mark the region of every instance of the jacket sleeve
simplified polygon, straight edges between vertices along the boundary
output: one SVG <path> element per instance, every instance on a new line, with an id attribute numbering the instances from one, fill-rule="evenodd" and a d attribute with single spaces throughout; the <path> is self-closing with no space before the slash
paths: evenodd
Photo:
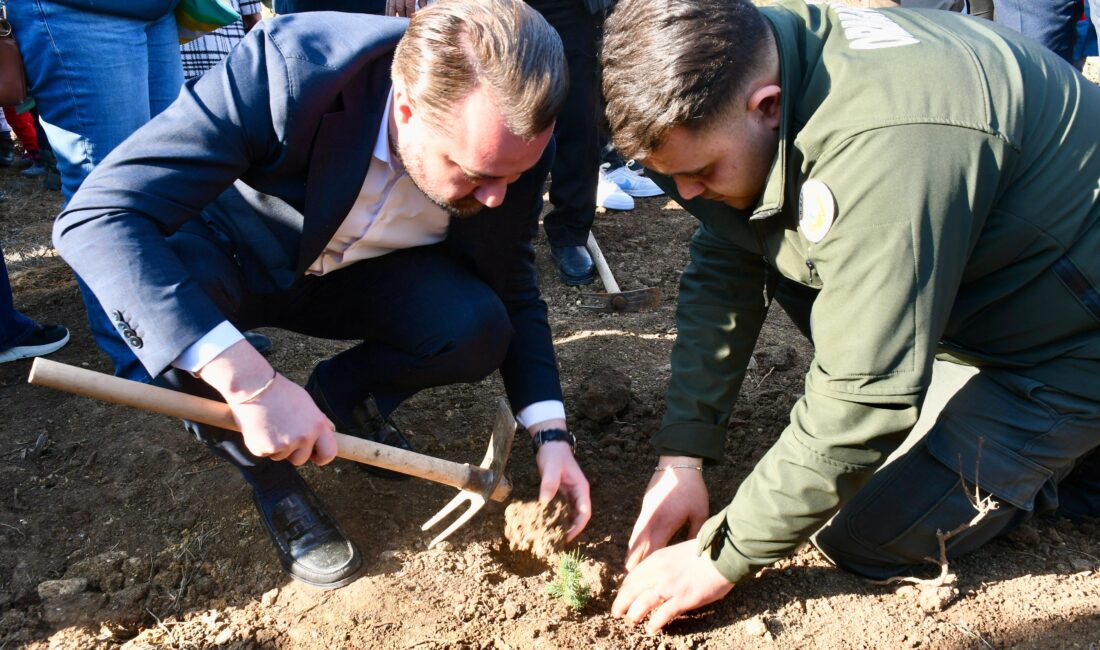
<path id="1" fill-rule="evenodd" d="M 133 328 L 142 344 L 131 348 L 152 376 L 162 372 L 184 349 L 226 318 L 188 273 L 165 240 L 243 174 L 253 161 L 269 159 L 277 152 L 279 137 L 272 124 L 272 106 L 279 104 L 267 95 L 270 87 L 286 87 L 286 71 L 280 57 L 272 57 L 264 29 L 254 30 L 216 72 L 184 86 L 178 100 L 116 148 L 89 176 L 53 225 L 53 240 L 61 255 L 88 284 L 109 314 L 116 313 Z"/>
<path id="2" fill-rule="evenodd" d="M 658 454 L 697 456 L 716 463 L 722 459 L 729 416 L 741 386 L 750 357 L 768 309 L 765 294 L 767 267 L 762 255 L 747 250 L 716 234 L 705 222 L 698 229 L 691 242 L 691 261 L 681 277 L 676 319 L 677 337 L 672 350 L 672 372 L 666 396 L 667 410 L 653 443 Z M 726 215 L 733 220 L 744 216 Z"/>
<path id="3" fill-rule="evenodd" d="M 823 240 L 808 249 L 822 285 L 810 318 L 816 354 L 807 373 L 805 394 L 793 408 L 789 426 L 743 482 L 729 505 L 706 523 L 698 538 L 700 548 L 726 578 L 735 583 L 792 551 L 826 522 L 865 482 L 916 423 L 934 357 L 969 256 L 992 205 L 1005 144 L 987 133 L 943 125 L 908 125 L 857 135 L 840 143 L 809 167 L 808 177 L 824 182 L 835 196 L 837 219 Z M 897 169 L 898 151 L 906 152 L 905 160 L 924 161 L 914 169 Z"/>
<path id="4" fill-rule="evenodd" d="M 510 404 L 516 413 L 536 401 L 563 400 L 546 305 L 539 290 L 533 242 L 538 230 L 539 218 L 543 204 L 541 194 L 555 152 L 552 140 L 539 162 L 508 187 L 503 205 L 464 219 L 452 219 L 447 244 L 498 295 L 506 310 L 512 329 L 512 337 L 500 371 Z"/>

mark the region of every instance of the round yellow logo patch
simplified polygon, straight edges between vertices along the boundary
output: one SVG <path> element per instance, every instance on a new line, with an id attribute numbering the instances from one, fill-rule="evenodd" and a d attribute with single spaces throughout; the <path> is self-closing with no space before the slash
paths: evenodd
<path id="1" fill-rule="evenodd" d="M 834 221 L 836 208 L 834 197 L 826 184 L 820 181 L 810 179 L 802 185 L 799 198 L 799 227 L 806 239 L 814 243 L 822 241 L 830 229 Z"/>

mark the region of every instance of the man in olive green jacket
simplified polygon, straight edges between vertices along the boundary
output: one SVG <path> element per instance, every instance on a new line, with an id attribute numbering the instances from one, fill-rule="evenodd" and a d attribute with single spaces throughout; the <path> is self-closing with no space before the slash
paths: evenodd
<path id="1" fill-rule="evenodd" d="M 936 531 L 953 529 L 977 515 L 966 496 L 975 490 L 997 508 L 947 544 L 949 558 L 975 548 L 1039 512 L 1059 507 L 1081 515 L 1099 515 L 1100 348 L 1100 90 L 1048 51 L 988 23 L 941 11 L 872 10 L 784 1 L 760 10 L 744 0 L 622 0 L 608 23 L 602 57 L 607 111 L 618 149 L 661 175 L 657 180 L 701 222 L 681 284 L 667 413 L 654 442 L 660 457 L 627 551 L 628 575 L 612 611 L 656 630 L 681 613 L 725 596 L 734 585 L 811 538 L 837 565 L 876 579 L 905 572 L 938 555 Z M 789 425 L 721 512 L 707 521 L 708 497 L 700 468 L 723 457 L 728 419 L 769 304 L 775 298 L 814 344 L 814 356 Z M 663 548 L 685 524 L 695 540 Z"/>

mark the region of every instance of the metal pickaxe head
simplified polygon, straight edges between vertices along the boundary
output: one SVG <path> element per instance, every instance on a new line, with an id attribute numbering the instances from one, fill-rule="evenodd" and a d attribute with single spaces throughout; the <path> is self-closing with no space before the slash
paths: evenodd
<path id="1" fill-rule="evenodd" d="M 657 309 L 660 303 L 660 294 L 657 288 L 647 288 L 636 290 L 613 293 L 590 293 L 582 295 L 582 308 L 603 312 L 643 312 Z"/>
<path id="2" fill-rule="evenodd" d="M 511 451 L 517 425 L 507 401 L 498 397 L 497 412 L 488 449 L 483 460 L 478 468 L 471 468 L 470 479 L 460 493 L 430 519 L 422 525 L 422 531 L 427 531 L 456 511 L 461 505 L 468 503 L 469 507 L 428 544 L 429 549 L 444 540 L 460 527 L 466 523 L 485 505 L 487 499 L 506 501 L 511 493 L 511 484 L 503 474 Z"/>

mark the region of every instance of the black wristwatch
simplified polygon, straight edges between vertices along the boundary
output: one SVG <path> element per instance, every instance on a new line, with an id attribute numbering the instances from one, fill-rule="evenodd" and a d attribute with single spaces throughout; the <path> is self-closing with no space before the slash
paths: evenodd
<path id="1" fill-rule="evenodd" d="M 556 441 L 564 441 L 569 443 L 571 451 L 575 454 L 576 442 L 576 438 L 573 434 L 566 430 L 561 428 L 552 428 L 543 430 L 533 435 L 532 440 L 533 448 L 536 455 L 540 447 L 546 443 Z"/>

